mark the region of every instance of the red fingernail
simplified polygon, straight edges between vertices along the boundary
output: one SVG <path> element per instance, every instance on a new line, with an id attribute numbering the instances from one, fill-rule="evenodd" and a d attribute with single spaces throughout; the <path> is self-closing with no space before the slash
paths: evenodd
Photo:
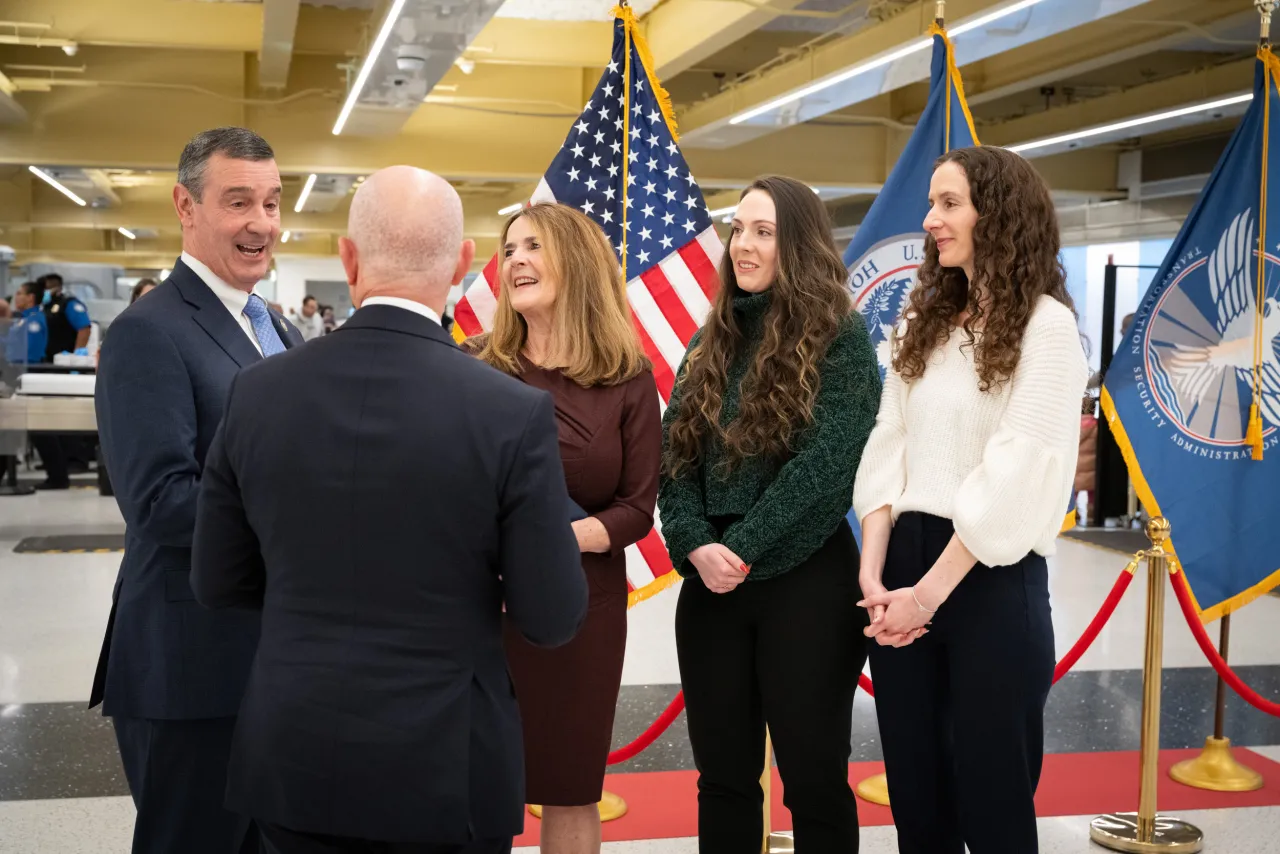
<path id="1" fill-rule="evenodd" d="M 742 563 L 740 566 L 741 571 L 745 574 L 749 574 L 750 570 L 748 566 Z"/>

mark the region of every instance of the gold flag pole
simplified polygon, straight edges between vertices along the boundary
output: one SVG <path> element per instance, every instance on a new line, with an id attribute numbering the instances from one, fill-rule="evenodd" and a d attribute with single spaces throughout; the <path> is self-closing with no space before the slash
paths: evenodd
<path id="1" fill-rule="evenodd" d="M 1170 524 L 1162 516 L 1148 521 L 1146 532 L 1153 547 L 1138 554 L 1148 562 L 1148 583 L 1140 755 L 1139 807 L 1137 812 L 1107 814 L 1094 819 L 1090 828 L 1090 838 L 1103 847 L 1122 852 L 1164 852 L 1168 854 L 1195 854 L 1203 849 L 1203 833 L 1187 822 L 1157 814 L 1157 796 L 1165 576 L 1177 571 L 1164 547 L 1170 533 Z"/>

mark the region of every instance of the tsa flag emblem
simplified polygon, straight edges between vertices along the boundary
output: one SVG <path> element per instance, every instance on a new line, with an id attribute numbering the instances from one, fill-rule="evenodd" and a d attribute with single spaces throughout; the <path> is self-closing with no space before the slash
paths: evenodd
<path id="1" fill-rule="evenodd" d="M 1140 497 L 1150 512 L 1169 519 L 1176 552 L 1202 618 L 1207 621 L 1227 614 L 1280 583 L 1280 527 L 1274 523 L 1280 501 L 1280 276 L 1280 199 L 1264 159 L 1280 150 L 1280 122 L 1265 113 L 1266 98 L 1273 117 L 1280 108 L 1275 81 L 1280 62 L 1267 49 L 1259 52 L 1253 101 L 1139 307 L 1126 338 L 1120 342 L 1103 388 L 1103 405 Z"/>
<path id="2" fill-rule="evenodd" d="M 936 159 L 950 149 L 978 145 L 949 41 L 942 29 L 935 25 L 931 30 L 934 38 L 929 101 L 899 160 L 845 252 L 844 261 L 850 272 L 849 282 L 856 308 L 862 313 L 878 355 L 883 375 L 889 364 L 892 334 L 916 279 L 916 270 L 923 261 L 925 235 L 922 223 L 929 209 L 928 190 Z"/>

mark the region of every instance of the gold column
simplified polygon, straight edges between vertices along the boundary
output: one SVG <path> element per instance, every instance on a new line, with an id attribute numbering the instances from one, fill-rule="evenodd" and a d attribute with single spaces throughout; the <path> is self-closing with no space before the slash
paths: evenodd
<path id="1" fill-rule="evenodd" d="M 794 850 L 794 842 L 791 832 L 772 832 L 771 809 L 772 752 L 770 736 L 766 728 L 766 736 L 764 758 L 764 768 L 760 782 L 763 795 L 763 823 L 762 854 L 791 854 Z"/>
<path id="2" fill-rule="evenodd" d="M 1091 823 L 1090 836 L 1093 841 L 1111 850 L 1141 854 L 1148 852 L 1168 852 L 1172 854 L 1193 854 L 1203 849 L 1203 833 L 1190 823 L 1157 815 L 1157 797 L 1165 577 L 1170 571 L 1169 557 L 1163 546 L 1170 534 L 1170 524 L 1161 516 L 1148 521 L 1147 533 L 1153 547 L 1139 554 L 1148 561 L 1148 583 L 1141 733 L 1139 809 L 1137 813 L 1114 813 L 1098 817 Z"/>

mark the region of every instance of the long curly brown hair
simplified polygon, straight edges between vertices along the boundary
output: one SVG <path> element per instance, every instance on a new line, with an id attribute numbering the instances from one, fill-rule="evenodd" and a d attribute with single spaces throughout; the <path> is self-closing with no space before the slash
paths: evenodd
<path id="1" fill-rule="evenodd" d="M 1023 157 L 995 146 L 954 149 L 936 160 L 935 169 L 950 161 L 958 165 L 968 179 L 971 201 L 979 216 L 973 232 L 974 280 L 970 283 L 964 269 L 941 267 L 934 237 L 926 236 L 925 257 L 904 315 L 907 319 L 906 329 L 895 338 L 894 367 L 907 382 L 923 375 L 930 354 L 948 338 L 962 312 L 969 311 L 962 327 L 973 350 L 982 391 L 997 389 L 1011 378 L 1019 362 L 1023 336 L 1040 296 L 1047 294 L 1074 311 L 1060 258 L 1059 226 L 1049 188 L 1037 171 Z"/>
<path id="2" fill-rule="evenodd" d="M 689 352 L 681 376 L 679 410 L 668 431 L 664 462 L 669 476 L 676 477 L 699 466 L 708 439 L 723 446 L 723 476 L 748 456 L 782 457 L 790 450 L 798 432 L 812 422 L 814 403 L 820 384 L 820 367 L 829 346 L 852 307 L 846 285 L 847 272 L 831 236 L 832 226 L 825 207 L 807 185 L 787 177 L 765 176 L 754 181 L 741 195 L 760 190 L 772 198 L 776 211 L 777 270 L 769 306 L 763 319 L 763 339 L 742 382 L 739 414 L 729 425 L 721 425 L 722 403 L 730 364 L 747 341 L 732 308 L 739 290 L 730 251 L 735 235 L 731 233 L 719 268 L 721 285 L 696 344 Z"/>

